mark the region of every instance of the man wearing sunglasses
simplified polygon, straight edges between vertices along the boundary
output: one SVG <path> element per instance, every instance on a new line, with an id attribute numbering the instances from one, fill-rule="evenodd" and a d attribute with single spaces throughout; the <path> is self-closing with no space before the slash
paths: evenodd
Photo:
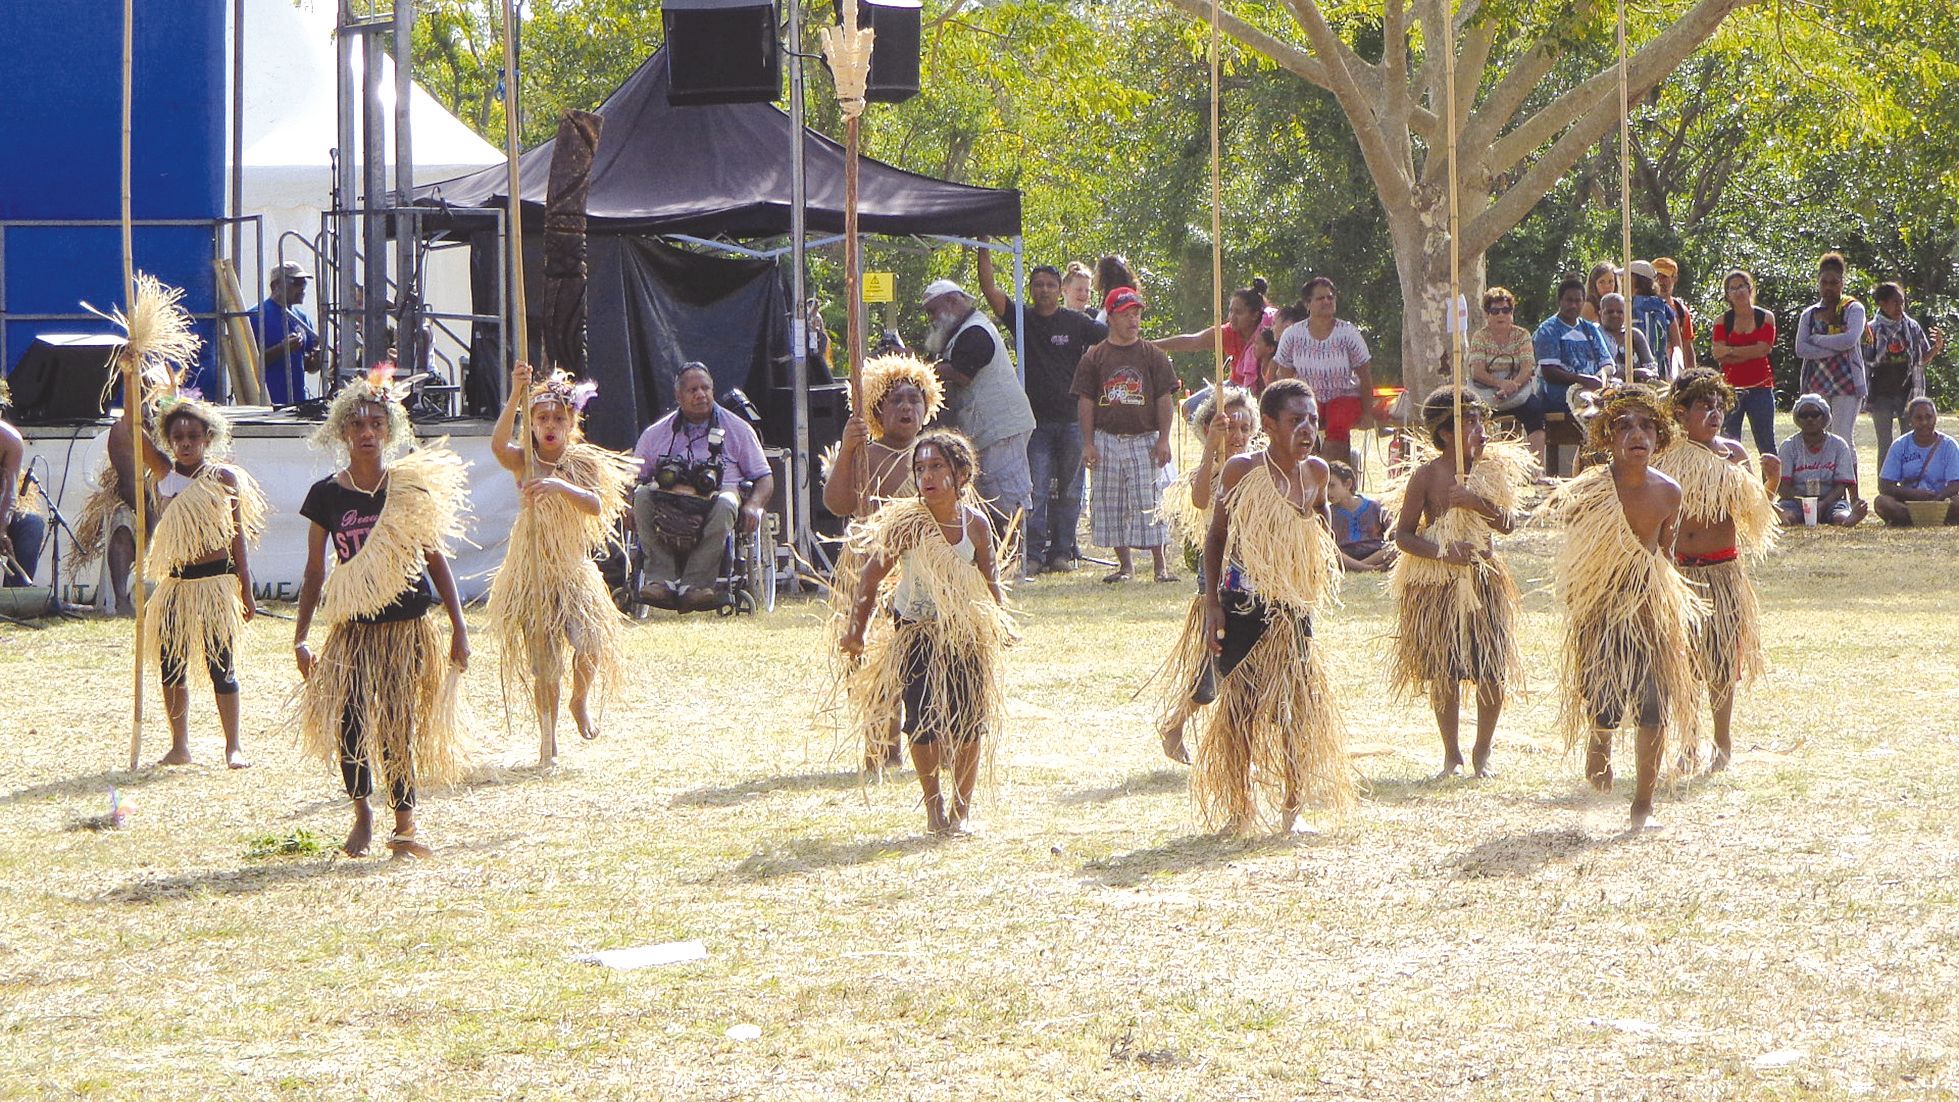
<path id="1" fill-rule="evenodd" d="M 1777 510 L 1784 526 L 1806 525 L 1804 498 L 1816 498 L 1815 523 L 1853 527 L 1868 514 L 1869 504 L 1857 496 L 1857 457 L 1848 442 L 1828 430 L 1831 413 L 1829 400 L 1810 392 L 1797 399 L 1793 412 L 1799 432 L 1783 442 L 1778 450 L 1782 471 L 1778 492 Z"/>

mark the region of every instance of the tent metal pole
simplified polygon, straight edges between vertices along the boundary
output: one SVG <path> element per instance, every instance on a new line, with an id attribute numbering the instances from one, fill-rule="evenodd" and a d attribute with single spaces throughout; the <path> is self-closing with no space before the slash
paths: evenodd
<path id="1" fill-rule="evenodd" d="M 413 80 L 412 34 L 414 6 L 412 0 L 395 0 L 393 15 L 393 54 L 396 100 L 394 111 L 395 163 L 395 192 L 388 206 L 397 210 L 409 207 L 413 202 L 414 178 L 411 127 Z M 423 305 L 417 262 L 418 233 L 410 229 L 419 225 L 405 217 L 392 218 L 396 246 L 395 301 L 398 312 L 396 338 L 399 360 L 404 364 L 403 374 L 419 370 L 424 360 L 421 339 Z"/>
<path id="2" fill-rule="evenodd" d="M 803 561 L 813 562 L 810 519 L 812 497 L 809 422 L 809 386 L 807 364 L 809 338 L 806 305 L 806 193 L 803 47 L 802 0 L 788 0 L 787 31 L 790 75 L 791 263 L 791 348 L 793 449 L 790 458 L 791 497 L 794 503 L 793 545 Z"/>
<path id="3" fill-rule="evenodd" d="M 1012 249 L 1014 270 L 1015 354 L 1018 373 L 1023 386 L 1026 380 L 1025 327 L 1025 296 L 1023 237 L 1017 233 L 1013 239 Z"/>
<path id="4" fill-rule="evenodd" d="M 357 34 L 351 0 L 341 0 L 336 36 L 337 171 L 332 256 L 335 289 L 332 311 L 319 308 L 323 318 L 330 317 L 333 325 L 334 373 L 358 369 L 356 327 L 359 323 L 352 311 L 355 276 L 357 222 L 354 213 L 358 192 L 354 86 L 352 68 Z M 286 358 L 289 401 L 303 401 L 303 374 L 291 371 L 291 357 Z M 322 393 L 331 393 L 335 389 L 327 379 L 322 379 Z"/>
<path id="5" fill-rule="evenodd" d="M 232 24 L 230 151 L 229 257 L 236 271 L 241 267 L 240 254 L 242 250 L 242 188 L 243 38 L 244 0 L 234 0 L 232 7 Z M 217 343 L 221 363 L 216 378 L 216 395 L 221 401 L 230 397 L 228 361 L 230 345 L 221 339 Z M 218 332 L 225 332 L 226 321 L 220 318 Z"/>

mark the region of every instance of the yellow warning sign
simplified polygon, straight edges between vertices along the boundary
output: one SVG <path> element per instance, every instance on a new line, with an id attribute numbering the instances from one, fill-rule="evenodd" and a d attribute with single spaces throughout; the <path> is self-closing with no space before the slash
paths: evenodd
<path id="1" fill-rule="evenodd" d="M 895 300 L 895 275 L 891 272 L 868 272 L 863 273 L 862 292 L 863 301 L 867 303 L 888 303 Z"/>

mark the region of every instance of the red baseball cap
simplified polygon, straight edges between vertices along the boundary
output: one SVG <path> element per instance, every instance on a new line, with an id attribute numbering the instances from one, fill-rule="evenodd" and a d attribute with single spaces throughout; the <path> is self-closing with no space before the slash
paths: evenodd
<path id="1" fill-rule="evenodd" d="M 1141 311 L 1147 305 L 1139 291 L 1130 287 L 1118 287 L 1110 291 L 1106 296 L 1103 309 L 1105 313 L 1112 314 L 1131 309 Z"/>

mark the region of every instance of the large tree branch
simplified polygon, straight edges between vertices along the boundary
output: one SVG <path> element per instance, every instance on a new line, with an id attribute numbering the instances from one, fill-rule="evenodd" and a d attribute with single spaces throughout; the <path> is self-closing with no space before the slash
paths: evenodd
<path id="1" fill-rule="evenodd" d="M 1268 57 L 1306 82 L 1327 91 L 1334 90 L 1326 67 L 1308 51 L 1274 36 L 1226 11 L 1219 10 L 1220 30 L 1243 44 Z M 1210 0 L 1170 0 L 1174 5 L 1208 26 L 1213 4 Z"/>
<path id="2" fill-rule="evenodd" d="M 1600 71 L 1577 88 L 1551 102 L 1494 143 L 1488 163 L 1498 169 L 1520 162 L 1583 117 L 1588 119 L 1601 103 L 1610 101 L 1613 117 L 1617 115 L 1618 68 L 1615 64 Z M 1766 0 L 1702 0 L 1692 9 L 1630 56 L 1627 67 L 1630 97 L 1644 95 L 1706 40 L 1732 11 Z"/>
<path id="3" fill-rule="evenodd" d="M 1471 148 L 1487 148 L 1513 119 L 1554 68 L 1562 53 L 1556 43 L 1567 27 L 1581 25 L 1592 18 L 1598 7 L 1598 0 L 1576 0 L 1570 14 L 1546 27 L 1530 47 L 1517 56 L 1470 119 L 1464 130 L 1464 142 Z"/>

